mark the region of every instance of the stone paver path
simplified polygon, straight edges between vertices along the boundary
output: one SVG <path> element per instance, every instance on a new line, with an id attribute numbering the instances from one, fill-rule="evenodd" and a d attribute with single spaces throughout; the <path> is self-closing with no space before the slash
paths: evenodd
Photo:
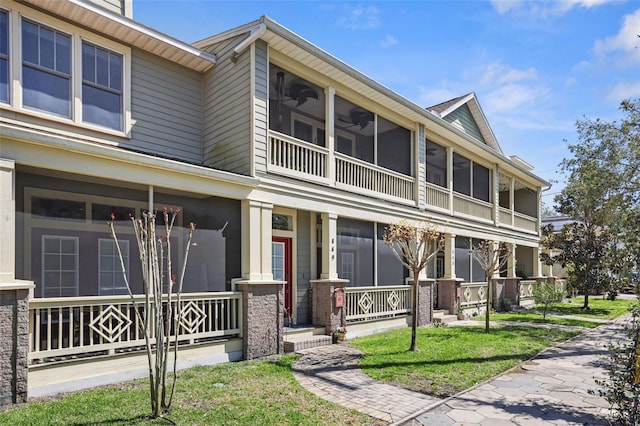
<path id="1" fill-rule="evenodd" d="M 441 401 L 430 396 L 376 381 L 363 373 L 358 366 L 358 361 L 363 356 L 362 352 L 348 346 L 340 344 L 306 349 L 299 351 L 302 356 L 293 366 L 294 376 L 304 388 L 325 399 L 359 411 L 390 423 L 396 422 L 408 417 L 419 409 Z"/>
<path id="2" fill-rule="evenodd" d="M 608 425 L 607 416 L 609 406 L 605 400 L 588 392 L 597 389 L 595 379 L 605 379 L 606 373 L 602 365 L 602 358 L 612 337 L 619 334 L 622 319 L 589 331 L 569 341 L 548 349 L 539 355 L 508 372 L 446 400 L 441 400 L 419 393 L 378 382 L 367 376 L 357 366 L 362 353 L 345 345 L 334 345 L 308 349 L 298 352 L 303 355 L 294 365 L 294 376 L 303 387 L 325 399 L 362 412 L 395 425 L 410 426 L 465 425 L 523 425 Z"/>

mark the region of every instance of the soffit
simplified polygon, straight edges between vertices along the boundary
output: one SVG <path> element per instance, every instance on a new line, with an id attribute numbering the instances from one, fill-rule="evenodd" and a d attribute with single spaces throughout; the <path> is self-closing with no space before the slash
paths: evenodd
<path id="1" fill-rule="evenodd" d="M 188 44 L 156 31 L 130 19 L 85 2 L 78 0 L 53 1 L 49 0 L 19 0 L 19 2 L 29 5 L 111 38 L 119 42 L 139 48 L 199 72 L 203 72 L 214 66 L 215 62 L 214 58 Z"/>

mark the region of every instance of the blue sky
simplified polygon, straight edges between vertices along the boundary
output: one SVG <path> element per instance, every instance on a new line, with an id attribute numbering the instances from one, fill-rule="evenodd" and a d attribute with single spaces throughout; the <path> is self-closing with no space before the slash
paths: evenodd
<path id="1" fill-rule="evenodd" d="M 563 177 L 556 172 L 558 163 L 570 154 L 565 145 L 576 142 L 575 121 L 585 116 L 610 120 L 620 119 L 618 107 L 623 99 L 640 97 L 640 0 L 601 0 L 389 1 L 292 1 L 134 0 L 134 19 L 183 41 L 193 42 L 255 20 L 266 15 L 321 48 L 419 105 L 426 107 L 474 91 L 505 154 L 518 156 L 534 166 L 534 172 L 545 179 L 560 181 L 542 196 L 545 203 L 551 206 L 553 196 L 562 186 Z"/>

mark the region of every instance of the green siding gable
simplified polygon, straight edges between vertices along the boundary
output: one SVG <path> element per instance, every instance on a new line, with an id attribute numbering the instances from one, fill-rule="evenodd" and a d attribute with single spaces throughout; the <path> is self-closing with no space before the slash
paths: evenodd
<path id="1" fill-rule="evenodd" d="M 481 133 L 476 123 L 468 106 L 464 104 L 444 117 L 445 120 L 471 136 L 486 144 L 486 142 Z"/>

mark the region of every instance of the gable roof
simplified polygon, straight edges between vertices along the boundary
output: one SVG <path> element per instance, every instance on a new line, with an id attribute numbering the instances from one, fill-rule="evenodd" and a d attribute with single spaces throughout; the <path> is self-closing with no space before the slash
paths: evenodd
<path id="1" fill-rule="evenodd" d="M 474 92 L 461 96 L 427 108 L 426 109 L 435 115 L 455 126 L 501 153 L 503 153 L 480 105 Z M 461 122 L 459 114 L 466 115 L 470 113 L 471 117 L 468 123 Z"/>

